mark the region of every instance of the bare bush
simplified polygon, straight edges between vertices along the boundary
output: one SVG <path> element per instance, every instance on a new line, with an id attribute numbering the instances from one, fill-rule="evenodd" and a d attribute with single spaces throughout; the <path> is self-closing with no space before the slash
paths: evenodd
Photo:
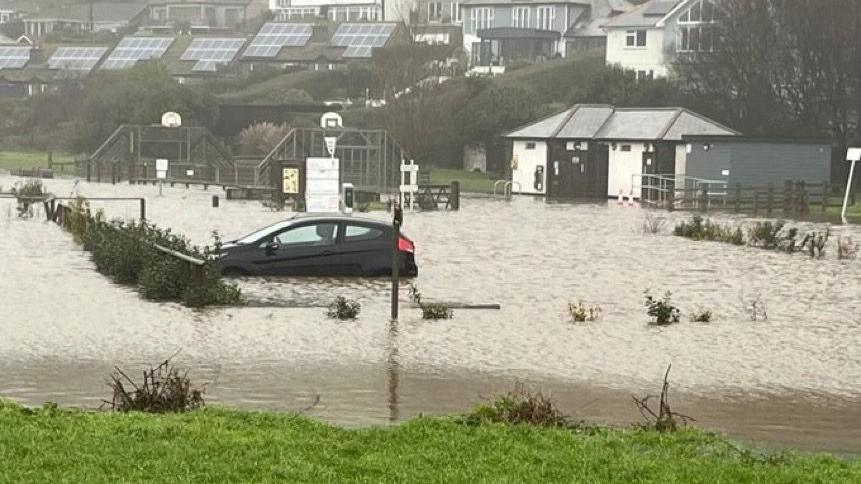
<path id="1" fill-rule="evenodd" d="M 193 388 L 186 372 L 181 373 L 171 362 L 172 356 L 157 366 L 143 372 L 143 379 L 139 384 L 131 379 L 127 374 L 117 367 L 111 375 L 108 383 L 113 391 L 112 401 L 103 401 L 111 410 L 123 412 L 136 411 L 151 413 L 185 412 L 202 408 L 204 404 L 202 388 Z"/>
<path id="2" fill-rule="evenodd" d="M 643 217 L 642 228 L 643 233 L 651 235 L 656 235 L 662 233 L 667 223 L 664 218 L 655 216 L 654 212 L 650 210 L 646 210 Z"/>
<path id="3" fill-rule="evenodd" d="M 837 242 L 837 254 L 838 260 L 853 260 L 856 258 L 859 248 L 859 244 L 853 244 L 853 239 L 849 236 L 844 237 L 839 235 Z"/>
<path id="4" fill-rule="evenodd" d="M 679 423 L 686 425 L 688 421 L 695 421 L 694 418 L 672 411 L 669 402 L 669 385 L 668 376 L 672 365 L 668 365 L 664 378 L 657 409 L 652 408 L 650 401 L 657 397 L 650 395 L 640 398 L 632 396 L 634 402 L 641 414 L 647 422 L 646 427 L 655 429 L 659 432 L 671 432 L 677 430 Z"/>

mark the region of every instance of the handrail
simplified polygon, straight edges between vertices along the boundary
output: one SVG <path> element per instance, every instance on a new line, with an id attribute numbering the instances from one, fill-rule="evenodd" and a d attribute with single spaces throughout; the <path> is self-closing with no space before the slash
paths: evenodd
<path id="1" fill-rule="evenodd" d="M 202 266 L 206 264 L 206 261 L 201 260 L 171 249 L 153 243 L 152 246 L 156 249 L 162 252 L 180 259 L 190 263 L 197 266 Z"/>
<path id="2" fill-rule="evenodd" d="M 497 192 L 497 188 L 499 183 L 508 183 L 508 180 L 500 179 L 501 180 L 496 180 L 494 183 L 492 193 L 493 196 L 496 196 Z"/>

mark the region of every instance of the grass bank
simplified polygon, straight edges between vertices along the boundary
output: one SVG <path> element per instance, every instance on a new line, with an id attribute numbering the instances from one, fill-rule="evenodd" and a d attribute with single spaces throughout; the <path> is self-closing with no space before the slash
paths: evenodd
<path id="1" fill-rule="evenodd" d="M 48 168 L 48 152 L 42 152 L 6 151 L 0 151 L 0 170 L 10 170 L 22 168 L 26 169 L 39 168 Z M 53 162 L 59 164 L 74 163 L 74 157 L 67 153 L 53 153 Z"/>
<path id="2" fill-rule="evenodd" d="M 50 407 L 31 411 L 10 403 L 0 406 L 0 482 L 426 482 L 715 482 L 860 482 L 861 464 L 828 456 L 768 455 L 740 450 L 722 438 L 695 429 L 663 434 L 644 430 L 595 429 L 580 431 L 499 424 L 468 426 L 451 419 L 419 418 L 397 426 L 345 430 L 292 414 L 233 411 L 215 408 L 183 414 L 155 415 L 70 411 Z"/>
<path id="3" fill-rule="evenodd" d="M 460 181 L 461 192 L 466 193 L 492 193 L 494 181 L 500 179 L 484 173 L 453 169 L 443 169 L 433 168 L 431 171 L 431 184 L 449 184 L 455 180 Z"/>

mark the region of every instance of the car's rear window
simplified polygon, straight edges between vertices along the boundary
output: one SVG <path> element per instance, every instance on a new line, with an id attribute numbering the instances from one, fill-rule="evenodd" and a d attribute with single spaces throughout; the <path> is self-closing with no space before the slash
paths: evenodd
<path id="1" fill-rule="evenodd" d="M 373 240 L 379 238 L 383 235 L 383 231 L 381 229 L 373 227 L 347 224 L 345 230 L 344 238 L 346 242 L 356 242 Z"/>

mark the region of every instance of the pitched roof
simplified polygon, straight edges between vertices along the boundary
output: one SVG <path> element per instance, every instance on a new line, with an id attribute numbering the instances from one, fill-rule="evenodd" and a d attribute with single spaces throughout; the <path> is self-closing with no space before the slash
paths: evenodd
<path id="1" fill-rule="evenodd" d="M 603 25 L 603 28 L 653 27 L 658 27 L 667 16 L 675 12 L 680 5 L 687 2 L 689 0 L 652 0 L 636 7 L 628 12 L 613 18 Z"/>
<path id="2" fill-rule="evenodd" d="M 104 2 L 92 4 L 93 22 L 117 22 L 130 21 L 139 15 L 146 9 L 146 5 L 138 3 L 119 3 Z M 67 6 L 41 10 L 35 13 L 26 16 L 24 20 L 29 21 L 63 20 L 85 23 L 90 21 L 90 4 L 74 4 Z"/>
<path id="3" fill-rule="evenodd" d="M 525 126 L 503 135 L 507 138 L 564 139 L 573 139 L 667 141 L 681 141 L 684 135 L 735 135 L 739 133 L 701 115 L 679 107 L 663 108 L 617 108 L 607 105 L 576 105 L 569 109 Z"/>

